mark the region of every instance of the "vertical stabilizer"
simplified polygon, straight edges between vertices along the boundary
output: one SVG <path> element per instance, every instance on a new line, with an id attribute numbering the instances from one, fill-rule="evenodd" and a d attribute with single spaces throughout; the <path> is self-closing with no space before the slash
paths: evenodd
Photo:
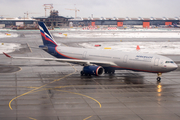
<path id="1" fill-rule="evenodd" d="M 43 22 L 38 22 L 40 31 L 44 45 L 46 46 L 50 46 L 55 47 L 57 46 L 57 44 L 53 37 L 49 31 L 46 26 Z"/>

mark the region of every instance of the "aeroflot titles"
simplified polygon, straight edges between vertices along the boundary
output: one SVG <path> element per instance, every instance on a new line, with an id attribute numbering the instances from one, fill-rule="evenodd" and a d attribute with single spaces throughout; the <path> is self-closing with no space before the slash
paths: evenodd
<path id="1" fill-rule="evenodd" d="M 150 56 L 146 56 L 138 55 L 135 57 L 139 58 L 152 59 L 154 57 Z"/>

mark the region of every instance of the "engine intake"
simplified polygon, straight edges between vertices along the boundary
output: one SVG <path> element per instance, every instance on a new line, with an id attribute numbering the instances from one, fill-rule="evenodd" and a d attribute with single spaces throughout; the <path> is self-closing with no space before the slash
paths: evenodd
<path id="1" fill-rule="evenodd" d="M 84 66 L 83 71 L 82 70 L 81 75 L 85 75 L 83 74 L 88 75 L 94 75 L 98 76 L 102 74 L 103 74 L 104 69 L 102 68 L 104 67 L 98 66 Z"/>

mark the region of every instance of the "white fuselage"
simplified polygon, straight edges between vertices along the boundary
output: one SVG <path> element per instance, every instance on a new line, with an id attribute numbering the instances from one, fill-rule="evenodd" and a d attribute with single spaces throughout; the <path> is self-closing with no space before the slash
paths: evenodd
<path id="1" fill-rule="evenodd" d="M 116 69 L 125 69 L 137 71 L 152 72 L 156 73 L 160 73 L 169 72 L 176 69 L 177 67 L 177 65 L 169 58 L 164 56 L 151 54 L 147 54 L 138 52 L 126 52 L 110 50 L 104 50 L 90 49 L 82 48 L 68 47 L 58 46 L 57 48 L 56 46 L 56 51 L 61 54 L 69 57 L 72 59 L 91 60 L 102 61 L 106 62 L 108 61 L 112 62 L 116 64 L 116 66 L 110 66 L 113 67 Z M 166 64 L 166 61 L 170 61 L 172 62 L 167 62 Z"/>

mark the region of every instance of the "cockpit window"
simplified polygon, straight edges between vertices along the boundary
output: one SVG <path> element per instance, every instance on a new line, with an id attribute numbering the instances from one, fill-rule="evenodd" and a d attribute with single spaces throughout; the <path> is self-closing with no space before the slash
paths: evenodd
<path id="1" fill-rule="evenodd" d="M 172 61 L 167 61 L 164 63 L 175 63 Z"/>

